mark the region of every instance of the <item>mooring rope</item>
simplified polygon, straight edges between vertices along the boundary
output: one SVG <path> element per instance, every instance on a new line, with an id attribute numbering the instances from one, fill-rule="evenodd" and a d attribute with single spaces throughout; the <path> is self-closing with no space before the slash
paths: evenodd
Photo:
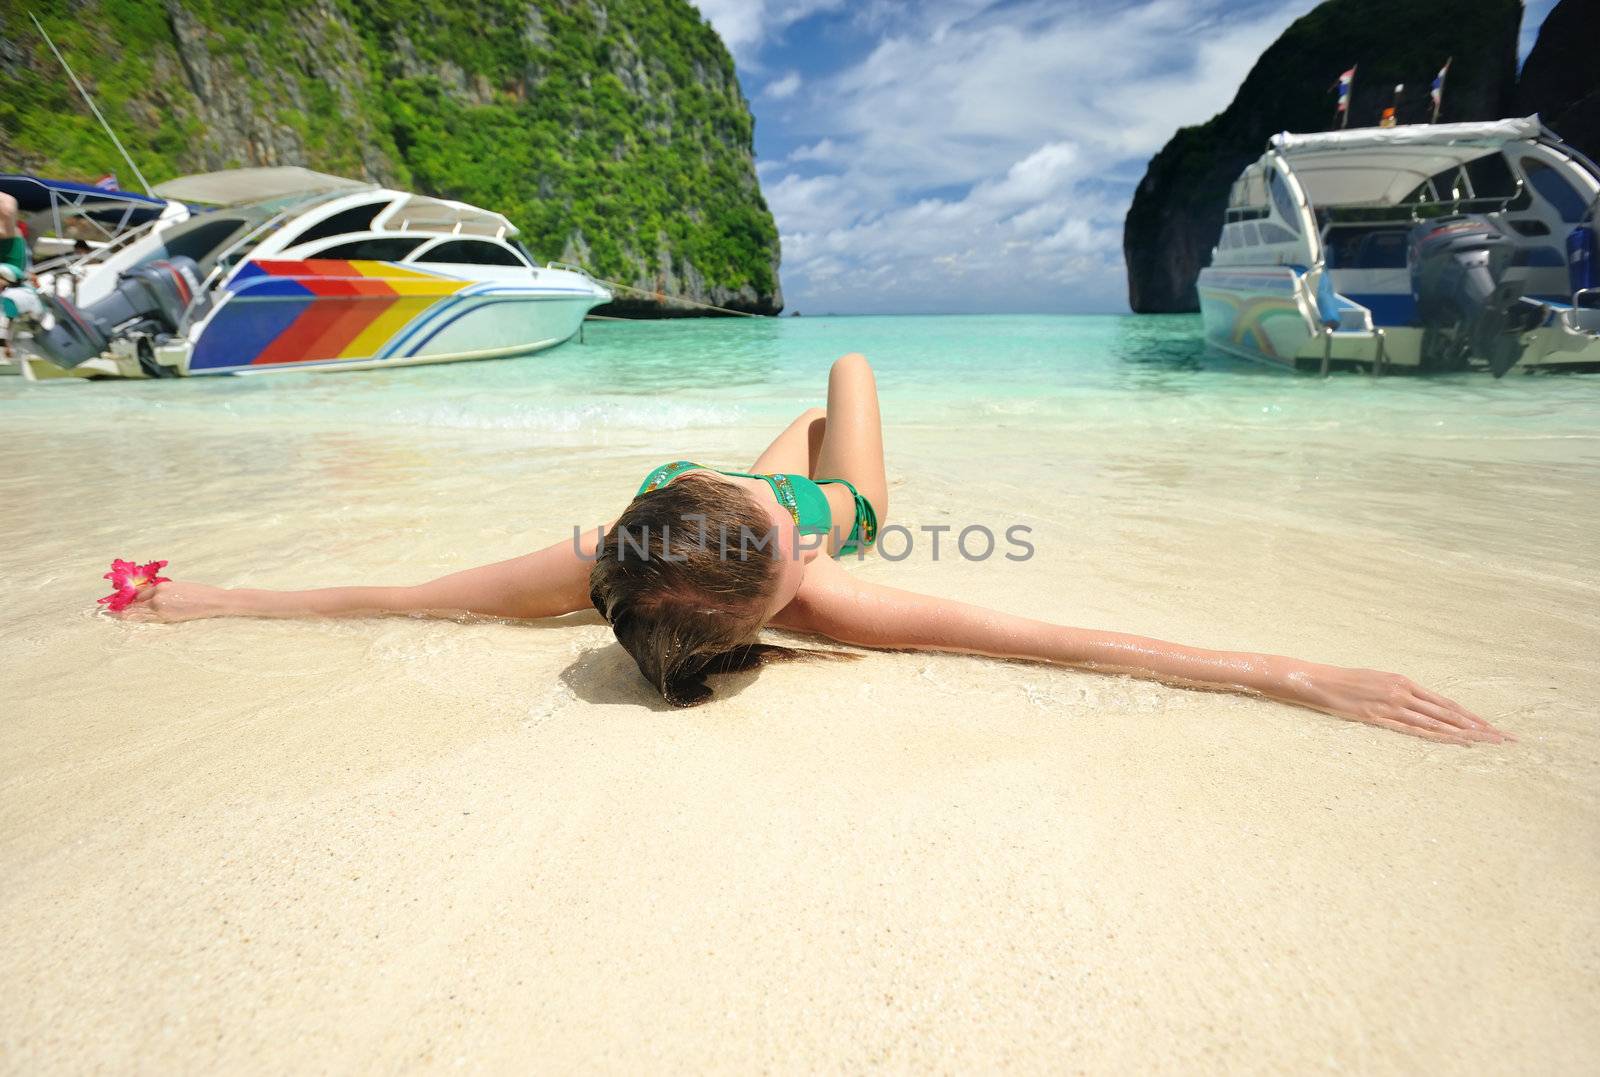
<path id="1" fill-rule="evenodd" d="M 753 318 L 771 317 L 770 316 L 732 309 L 681 297 L 670 296 L 658 291 L 654 291 L 612 281 L 589 274 L 591 279 L 608 286 L 648 296 L 666 302 L 676 302 L 737 316 Z M 614 320 L 632 320 L 630 319 L 610 319 Z M 607 316 L 599 316 L 603 319 Z"/>

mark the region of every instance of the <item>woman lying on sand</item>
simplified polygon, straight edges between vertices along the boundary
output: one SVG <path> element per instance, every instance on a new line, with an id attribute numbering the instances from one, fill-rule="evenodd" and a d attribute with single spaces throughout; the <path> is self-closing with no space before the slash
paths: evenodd
<path id="1" fill-rule="evenodd" d="M 142 589 L 126 614 L 167 621 L 220 616 L 292 617 L 392 614 L 550 618 L 594 606 L 649 681 L 672 704 L 689 707 L 711 698 L 706 675 L 744 670 L 778 659 L 852 657 L 835 652 L 795 650 L 756 642 L 765 625 L 871 648 L 935 650 L 1032 660 L 1189 686 L 1260 695 L 1429 739 L 1462 745 L 1511 739 L 1456 703 L 1393 673 L 1327 666 L 1279 656 L 1200 649 L 1141 637 L 1061 626 L 853 579 L 833 558 L 871 545 L 889 510 L 876 385 L 866 358 L 852 354 L 837 360 L 830 373 L 826 411 L 814 408 L 797 418 L 744 472 L 722 472 L 684 461 L 657 467 L 614 523 L 531 554 L 409 587 L 346 587 L 290 592 L 225 589 L 187 582 L 166 582 Z"/>

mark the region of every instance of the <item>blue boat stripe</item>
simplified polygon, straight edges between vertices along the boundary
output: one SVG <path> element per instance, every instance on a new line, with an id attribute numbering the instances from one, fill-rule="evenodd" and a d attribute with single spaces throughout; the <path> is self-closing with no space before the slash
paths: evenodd
<path id="1" fill-rule="evenodd" d="M 431 305 L 418 319 L 410 323 L 383 348 L 374 358 L 388 358 L 398 353 L 410 339 L 450 308 L 472 297 L 476 289 L 485 285 L 474 285 L 454 294 L 444 302 Z"/>
<path id="2" fill-rule="evenodd" d="M 517 298 L 507 298 L 505 299 L 489 299 L 484 302 L 465 310 L 459 312 L 432 331 L 412 349 L 406 353 L 407 357 L 414 356 L 440 333 L 467 315 L 490 306 L 508 303 L 519 303 L 525 301 Z"/>
<path id="3" fill-rule="evenodd" d="M 511 295 L 524 296 L 547 295 L 576 295 L 593 294 L 581 289 L 509 288 L 490 283 L 481 283 L 454 295 L 444 302 L 429 308 L 420 319 L 408 326 L 377 354 L 376 358 L 388 358 L 400 353 L 419 333 L 423 332 L 466 300 L 477 299 L 492 295 Z M 426 340 L 417 345 L 418 349 L 426 345 Z M 405 355 L 415 354 L 415 350 L 410 350 Z"/>

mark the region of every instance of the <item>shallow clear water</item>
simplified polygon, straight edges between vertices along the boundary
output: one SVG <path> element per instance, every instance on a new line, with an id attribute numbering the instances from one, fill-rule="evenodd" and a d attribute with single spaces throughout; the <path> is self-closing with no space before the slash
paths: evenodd
<path id="1" fill-rule="evenodd" d="M 340 375 L 286 374 L 163 382 L 38 386 L 0 379 L 0 405 L 7 413 L 69 420 L 90 408 L 100 419 L 253 422 L 291 418 L 298 425 L 515 432 L 534 442 L 594 441 L 645 431 L 780 421 L 819 395 L 828 360 L 847 351 L 863 351 L 875 362 L 888 418 L 897 422 L 1024 421 L 1280 430 L 1333 426 L 1429 436 L 1587 437 L 1600 431 L 1600 380 L 1580 377 L 1430 378 L 1306 377 L 1205 353 L 1195 316 L 1125 317 L 951 316 L 752 319 L 588 324 L 584 340 L 529 358 Z"/>

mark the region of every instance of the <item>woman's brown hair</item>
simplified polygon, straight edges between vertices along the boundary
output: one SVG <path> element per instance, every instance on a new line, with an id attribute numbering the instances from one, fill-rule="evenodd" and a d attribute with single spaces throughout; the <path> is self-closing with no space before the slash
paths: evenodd
<path id="1" fill-rule="evenodd" d="M 778 583 L 777 546 L 767 514 L 739 487 L 693 473 L 634 499 L 605 536 L 590 574 L 591 602 L 612 626 L 616 638 L 668 703 L 685 708 L 710 699 L 707 675 L 745 671 L 770 661 L 818 657 L 854 657 L 840 652 L 799 650 L 756 642 L 766 607 Z"/>

